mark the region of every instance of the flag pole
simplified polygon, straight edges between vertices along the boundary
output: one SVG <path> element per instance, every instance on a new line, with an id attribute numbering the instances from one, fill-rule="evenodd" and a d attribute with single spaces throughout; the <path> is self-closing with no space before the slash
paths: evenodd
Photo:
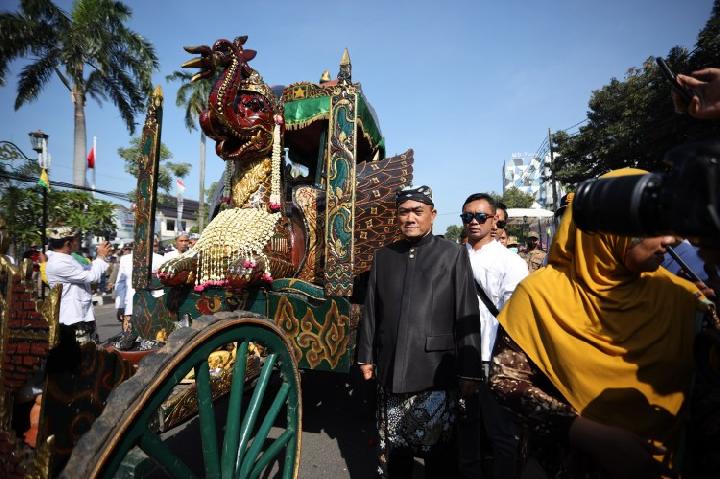
<path id="1" fill-rule="evenodd" d="M 92 182 L 93 198 L 96 198 L 96 192 L 95 194 L 96 184 L 96 173 L 97 155 L 96 140 L 96 136 L 94 136 L 93 139 L 94 165 L 93 163 L 92 174 Z"/>

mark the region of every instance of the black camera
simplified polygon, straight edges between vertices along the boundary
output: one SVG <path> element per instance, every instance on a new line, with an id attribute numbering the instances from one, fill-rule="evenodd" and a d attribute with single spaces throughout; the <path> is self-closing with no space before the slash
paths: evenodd
<path id="1" fill-rule="evenodd" d="M 573 214 L 576 225 L 584 231 L 612 233 L 627 236 L 649 237 L 669 234 L 698 239 L 701 244 L 720 245 L 720 197 L 718 193 L 720 185 L 720 142 L 713 141 L 681 145 L 669 151 L 664 160 L 671 167 L 668 172 L 590 180 L 580 183 L 573 201 Z"/>

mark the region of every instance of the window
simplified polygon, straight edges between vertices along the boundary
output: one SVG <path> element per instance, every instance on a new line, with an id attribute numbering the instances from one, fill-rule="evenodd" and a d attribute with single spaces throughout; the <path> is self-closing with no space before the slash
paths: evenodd
<path id="1" fill-rule="evenodd" d="M 167 219 L 166 222 L 166 230 L 169 231 L 174 231 L 175 229 L 175 220 L 173 219 Z"/>

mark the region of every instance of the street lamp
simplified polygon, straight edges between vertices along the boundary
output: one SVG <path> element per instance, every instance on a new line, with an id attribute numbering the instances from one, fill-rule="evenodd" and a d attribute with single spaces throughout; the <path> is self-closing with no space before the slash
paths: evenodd
<path id="1" fill-rule="evenodd" d="M 37 160 L 41 169 L 49 169 L 51 159 L 47 149 L 47 145 L 49 136 L 40 130 L 29 133 L 32 148 L 37 154 Z M 43 253 L 45 253 L 47 241 L 46 234 L 48 219 L 48 189 L 44 187 L 42 188 L 43 198 L 43 213 L 41 235 L 42 247 Z"/>

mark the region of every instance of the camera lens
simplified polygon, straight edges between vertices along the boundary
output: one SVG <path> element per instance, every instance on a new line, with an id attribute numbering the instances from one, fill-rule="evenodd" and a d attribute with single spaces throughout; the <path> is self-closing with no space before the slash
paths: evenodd
<path id="1" fill-rule="evenodd" d="M 573 214 L 576 225 L 582 230 L 592 232 L 610 232 L 621 235 L 632 236 L 649 236 L 661 233 L 664 228 L 663 216 L 669 211 L 663 207 L 659 193 L 663 177 L 658 174 L 644 174 L 585 181 L 579 186 L 573 204 Z"/>

